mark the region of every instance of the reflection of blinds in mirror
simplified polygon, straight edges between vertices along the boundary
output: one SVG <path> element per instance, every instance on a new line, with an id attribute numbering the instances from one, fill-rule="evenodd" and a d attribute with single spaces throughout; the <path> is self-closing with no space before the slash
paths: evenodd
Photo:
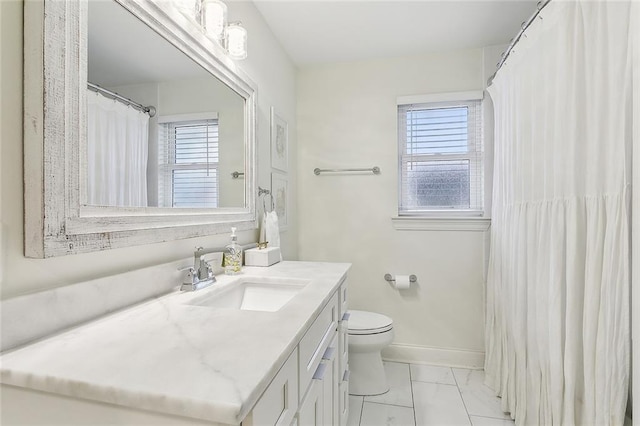
<path id="1" fill-rule="evenodd" d="M 212 168 L 208 170 L 173 170 L 172 182 L 173 198 L 173 207 L 217 207 L 218 193 L 218 187 L 217 170 Z"/>
<path id="2" fill-rule="evenodd" d="M 159 205 L 163 207 L 218 208 L 219 191 L 218 170 L 219 157 L 218 126 L 218 119 L 208 119 L 169 121 L 160 120 L 159 137 Z"/>
<path id="3" fill-rule="evenodd" d="M 426 103 L 398 106 L 398 114 L 400 162 L 400 214 L 414 214 L 427 211 L 463 211 L 481 214 L 483 207 L 483 156 L 481 106 L 481 101 Z"/>

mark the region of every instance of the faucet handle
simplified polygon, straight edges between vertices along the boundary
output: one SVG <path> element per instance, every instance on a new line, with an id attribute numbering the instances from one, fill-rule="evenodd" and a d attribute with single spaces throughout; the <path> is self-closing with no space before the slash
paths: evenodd
<path id="1" fill-rule="evenodd" d="M 213 274 L 213 271 L 211 266 L 209 262 L 205 261 L 201 255 L 199 262 L 198 270 L 196 271 L 198 278 L 198 279 L 202 280 L 210 278 Z"/>
<path id="2" fill-rule="evenodd" d="M 208 262 L 206 262 L 207 274 L 208 279 L 212 279 L 214 276 L 213 269 L 210 263 Z"/>
<path id="3" fill-rule="evenodd" d="M 189 267 L 187 271 L 186 278 L 190 283 L 192 283 L 196 281 L 197 274 L 193 267 Z"/>

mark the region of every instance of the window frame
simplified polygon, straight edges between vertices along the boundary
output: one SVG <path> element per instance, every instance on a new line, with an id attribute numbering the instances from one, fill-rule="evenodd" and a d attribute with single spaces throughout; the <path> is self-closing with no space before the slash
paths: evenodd
<path id="1" fill-rule="evenodd" d="M 484 152 L 483 103 L 483 91 L 472 91 L 398 97 L 396 110 L 398 131 L 397 135 L 398 159 L 398 202 L 397 206 L 398 216 L 393 219 L 397 229 L 407 229 L 405 225 L 398 225 L 403 219 L 407 219 L 414 223 L 421 218 L 452 219 L 460 218 L 473 220 L 484 217 L 485 212 L 484 175 L 484 170 L 486 166 Z M 475 102 L 479 103 L 471 107 L 478 108 L 471 118 L 480 121 L 468 124 L 470 130 L 472 129 L 478 139 L 474 141 L 469 141 L 468 151 L 463 153 L 411 154 L 406 154 L 407 140 L 407 128 L 406 121 L 401 120 L 400 109 L 412 105 L 432 109 L 461 106 L 467 106 Z M 414 161 L 422 159 L 426 161 L 443 160 L 469 160 L 470 208 L 427 208 L 409 209 L 405 208 L 403 186 L 407 173 L 406 166 L 408 156 Z M 424 228 L 422 224 L 419 229 L 430 229 L 430 225 Z"/>

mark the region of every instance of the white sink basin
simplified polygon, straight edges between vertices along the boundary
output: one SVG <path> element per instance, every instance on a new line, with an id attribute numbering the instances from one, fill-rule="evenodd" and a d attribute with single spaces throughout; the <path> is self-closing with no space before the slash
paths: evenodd
<path id="1" fill-rule="evenodd" d="M 230 284 L 226 287 L 218 291 L 208 292 L 204 295 L 195 298 L 185 303 L 192 305 L 213 308 L 219 308 L 254 311 L 275 312 L 279 310 L 298 294 L 300 290 L 310 282 L 305 280 L 300 280 L 281 282 L 264 282 L 251 279 L 247 279 L 246 281 Z"/>

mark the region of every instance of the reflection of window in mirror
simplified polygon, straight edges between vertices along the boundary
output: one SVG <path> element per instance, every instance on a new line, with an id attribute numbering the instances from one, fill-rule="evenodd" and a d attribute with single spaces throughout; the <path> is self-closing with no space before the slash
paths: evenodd
<path id="1" fill-rule="evenodd" d="M 217 208 L 219 204 L 219 156 L 218 117 L 216 113 L 209 114 L 190 114 L 174 116 L 159 117 L 158 182 L 158 203 L 160 207 L 190 207 Z"/>

